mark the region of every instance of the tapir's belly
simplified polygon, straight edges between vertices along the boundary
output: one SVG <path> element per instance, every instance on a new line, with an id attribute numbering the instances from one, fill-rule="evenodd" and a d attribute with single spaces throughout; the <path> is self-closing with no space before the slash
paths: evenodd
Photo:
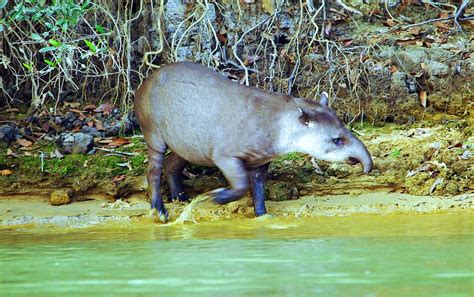
<path id="1" fill-rule="evenodd" d="M 200 81 L 183 73 L 182 77 L 176 78 L 171 76 L 159 86 L 155 90 L 152 94 L 152 104 L 154 125 L 159 131 L 169 148 L 187 161 L 197 164 L 211 166 L 215 164 L 216 159 L 228 157 L 236 157 L 253 164 L 257 164 L 268 159 L 272 152 L 267 152 L 268 141 L 262 141 L 270 134 L 264 116 L 256 112 L 255 108 L 233 84 L 229 86 L 216 79 L 212 79 L 205 87 L 202 83 L 185 84 L 189 81 Z M 165 82 L 172 82 L 177 88 L 166 87 Z"/>

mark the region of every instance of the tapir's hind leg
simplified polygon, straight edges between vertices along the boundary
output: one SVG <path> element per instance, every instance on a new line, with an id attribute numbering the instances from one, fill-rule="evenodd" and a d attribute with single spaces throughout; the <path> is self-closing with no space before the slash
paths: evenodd
<path id="1" fill-rule="evenodd" d="M 268 177 L 268 173 L 269 163 L 268 163 L 251 170 L 250 175 L 250 179 L 252 190 L 252 194 L 253 198 L 255 215 L 260 216 L 266 214 L 265 201 L 265 185 L 267 181 Z"/>
<path id="2" fill-rule="evenodd" d="M 219 189 L 214 192 L 215 194 L 214 201 L 219 204 L 225 204 L 239 199 L 247 193 L 249 187 L 248 178 L 243 162 L 243 161 L 237 158 L 230 157 L 219 159 L 214 161 L 216 166 L 220 169 L 229 183 L 231 187 L 226 189 Z"/>
<path id="3" fill-rule="evenodd" d="M 166 222 L 168 218 L 168 213 L 165 207 L 161 197 L 160 188 L 161 175 L 162 171 L 164 155 L 166 150 L 166 144 L 161 140 L 156 138 L 152 141 L 153 147 L 148 144 L 148 172 L 147 177 L 149 186 L 151 190 L 151 209 L 157 209 L 159 218 L 162 222 Z"/>
<path id="4" fill-rule="evenodd" d="M 188 201 L 189 197 L 187 195 L 184 191 L 182 181 L 182 172 L 184 168 L 188 162 L 172 151 L 164 160 L 164 167 L 171 194 L 171 199 L 181 201 Z"/>

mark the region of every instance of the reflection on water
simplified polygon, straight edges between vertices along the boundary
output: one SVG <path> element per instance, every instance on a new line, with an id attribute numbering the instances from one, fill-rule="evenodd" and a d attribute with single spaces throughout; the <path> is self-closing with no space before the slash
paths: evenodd
<path id="1" fill-rule="evenodd" d="M 468 213 L 415 216 L 368 216 L 301 219 L 279 218 L 264 220 L 245 219 L 172 226 L 147 225 L 132 227 L 102 228 L 77 230 L 29 231 L 3 230 L 0 234 L 0 295 L 41 295 L 46 296 L 71 294 L 94 295 L 110 295 L 205 296 L 216 292 L 225 296 L 273 295 L 300 296 L 314 295 L 369 296 L 411 296 L 415 295 L 472 296 L 473 290 L 474 243 L 472 216 Z"/>

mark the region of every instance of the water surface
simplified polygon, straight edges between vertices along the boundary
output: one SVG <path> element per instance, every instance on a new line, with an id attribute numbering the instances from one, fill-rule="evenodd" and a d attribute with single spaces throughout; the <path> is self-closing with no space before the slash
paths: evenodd
<path id="1" fill-rule="evenodd" d="M 154 225 L 110 226 L 81 229 L 1 230 L 0 235 L 0 296 L 69 296 L 73 295 L 100 296 L 136 296 L 140 295 L 173 296 L 315 296 L 474 296 L 474 245 L 473 224 L 471 212 L 449 214 L 365 216 L 318 218 L 278 218 L 262 220 L 248 219 L 221 220 L 207 223 L 166 226 Z"/>

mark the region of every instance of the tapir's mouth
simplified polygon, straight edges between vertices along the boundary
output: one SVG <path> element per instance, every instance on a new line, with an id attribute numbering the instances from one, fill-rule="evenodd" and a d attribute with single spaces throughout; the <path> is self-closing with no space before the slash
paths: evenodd
<path id="1" fill-rule="evenodd" d="M 347 163 L 351 165 L 355 165 L 361 162 L 356 158 L 350 157 L 346 160 L 346 164 Z"/>

